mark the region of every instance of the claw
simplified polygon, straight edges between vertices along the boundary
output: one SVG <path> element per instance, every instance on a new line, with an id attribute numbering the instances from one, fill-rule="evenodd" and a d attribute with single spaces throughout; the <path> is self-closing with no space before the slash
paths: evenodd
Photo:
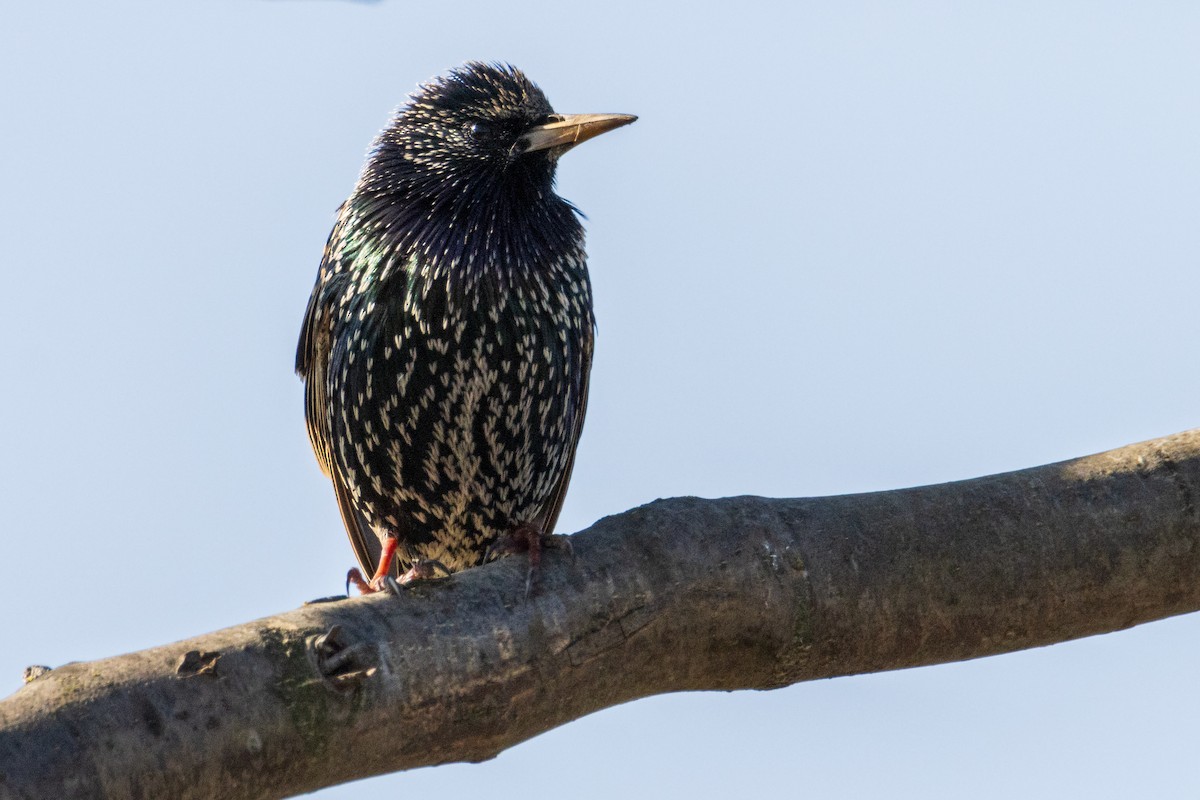
<path id="1" fill-rule="evenodd" d="M 350 593 L 350 585 L 353 584 L 360 594 L 369 594 L 375 591 L 363 577 L 358 568 L 351 568 L 348 572 L 346 578 L 346 593 L 348 597 Z"/>

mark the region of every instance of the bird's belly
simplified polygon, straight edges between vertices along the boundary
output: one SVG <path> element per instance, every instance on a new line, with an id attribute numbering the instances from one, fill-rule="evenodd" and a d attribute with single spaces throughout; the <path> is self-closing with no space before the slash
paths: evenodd
<path id="1" fill-rule="evenodd" d="M 397 535 L 410 557 L 436 558 L 455 570 L 478 564 L 489 543 L 512 526 L 537 519 L 552 500 L 559 479 L 569 467 L 576 413 L 580 406 L 582 355 L 578 343 L 534 322 L 521 324 L 447 326 L 441 335 L 411 331 L 408 336 L 388 334 L 354 352 L 353 364 L 344 359 L 343 377 L 332 396 L 335 450 L 355 503 L 377 532 Z"/>

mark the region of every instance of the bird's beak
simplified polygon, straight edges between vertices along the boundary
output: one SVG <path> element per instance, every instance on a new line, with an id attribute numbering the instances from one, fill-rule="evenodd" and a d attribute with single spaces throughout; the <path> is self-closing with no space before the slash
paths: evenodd
<path id="1" fill-rule="evenodd" d="M 575 145 L 614 129 L 634 122 L 638 116 L 623 114 L 577 114 L 575 115 L 556 115 L 553 121 L 530 128 L 521 135 L 516 144 L 516 152 L 529 152 L 554 148 L 561 148 L 560 152 L 564 152 Z"/>

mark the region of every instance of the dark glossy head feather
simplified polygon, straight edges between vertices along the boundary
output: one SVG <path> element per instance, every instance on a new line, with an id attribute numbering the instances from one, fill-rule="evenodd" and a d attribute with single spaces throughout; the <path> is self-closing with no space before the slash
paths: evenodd
<path id="1" fill-rule="evenodd" d="M 521 72 L 512 66 L 471 62 L 422 86 L 398 112 L 377 139 L 349 206 L 359 216 L 356 225 L 394 252 L 412 252 L 437 267 L 470 269 L 472 264 L 493 263 L 505 253 L 533 264 L 578 248 L 582 232 L 572 206 L 552 192 L 558 153 L 551 151 L 526 152 L 519 141 L 523 133 L 554 118 L 554 112 L 542 91 Z"/>
<path id="2" fill-rule="evenodd" d="M 517 145 L 522 134 L 531 127 L 553 118 L 554 111 L 542 91 L 520 71 L 510 66 L 471 62 L 422 86 L 397 113 L 388 127 L 378 138 L 364 175 L 387 181 L 402 177 L 413 186 L 432 193 L 464 188 L 463 182 L 482 183 L 523 180 L 532 182 L 542 191 L 550 191 L 554 172 L 554 155 L 545 153 L 523 153 Z"/>

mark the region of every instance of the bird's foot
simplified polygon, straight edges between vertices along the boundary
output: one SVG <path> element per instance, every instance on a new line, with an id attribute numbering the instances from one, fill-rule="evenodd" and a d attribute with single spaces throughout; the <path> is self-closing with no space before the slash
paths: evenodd
<path id="1" fill-rule="evenodd" d="M 366 580 L 358 568 L 351 568 L 346 575 L 347 595 L 349 594 L 349 587 L 352 583 L 360 594 L 371 594 L 385 589 L 384 578 L 380 577 L 373 577 L 371 581 Z"/>
<path id="2" fill-rule="evenodd" d="M 540 566 L 542 553 L 545 549 L 564 549 L 574 558 L 573 547 L 569 537 L 543 533 L 541 529 L 530 523 L 519 523 L 491 544 L 485 553 L 484 562 L 503 556 L 521 552 L 528 552 L 529 564 L 526 583 L 526 597 L 532 596 Z"/>
<path id="3" fill-rule="evenodd" d="M 452 574 L 451 570 L 440 561 L 435 559 L 422 559 L 414 560 L 411 566 L 397 581 L 401 586 L 415 581 L 435 579 L 439 571 L 449 578 Z"/>
<path id="4" fill-rule="evenodd" d="M 386 581 L 390 571 L 393 558 L 398 545 L 398 540 L 393 536 L 386 536 L 381 539 L 381 552 L 379 565 L 369 582 L 356 567 L 349 570 L 346 577 L 346 592 L 349 596 L 349 586 L 353 583 L 361 594 L 372 594 L 388 588 Z"/>
<path id="5" fill-rule="evenodd" d="M 398 596 L 401 587 L 414 582 L 437 579 L 439 571 L 447 578 L 453 574 L 441 561 L 434 559 L 418 559 L 397 579 L 385 574 L 377 574 L 368 582 L 357 568 L 351 569 L 347 575 L 347 588 L 352 583 L 361 594 L 370 594 L 385 591 Z"/>

